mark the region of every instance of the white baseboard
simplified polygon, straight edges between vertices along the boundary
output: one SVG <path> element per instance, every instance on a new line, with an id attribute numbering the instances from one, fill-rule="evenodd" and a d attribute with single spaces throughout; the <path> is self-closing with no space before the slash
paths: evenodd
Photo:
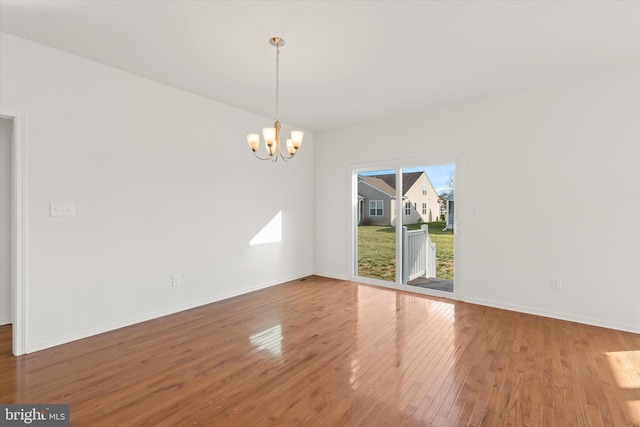
<path id="1" fill-rule="evenodd" d="M 31 353 L 96 335 L 143 322 L 155 319 L 230 298 L 281 284 L 311 275 L 312 274 L 298 275 L 296 277 L 284 278 L 273 281 L 265 282 L 255 285 L 216 295 L 211 297 L 196 301 L 145 314 L 109 324 L 83 330 L 60 336 L 50 339 L 33 343 L 28 343 L 25 347 L 25 353 Z"/>
<path id="2" fill-rule="evenodd" d="M 329 273 L 318 272 L 314 272 L 313 275 L 330 278 L 333 279 L 349 281 L 351 280 L 349 277 L 340 275 L 337 275 Z"/>
<path id="3" fill-rule="evenodd" d="M 545 317 L 574 322 L 594 326 L 640 334 L 640 325 L 629 324 L 614 322 L 606 320 L 587 317 L 570 315 L 565 313 L 555 312 L 511 304 L 507 304 L 496 301 L 479 298 L 466 298 L 464 302 L 502 309 Z"/>

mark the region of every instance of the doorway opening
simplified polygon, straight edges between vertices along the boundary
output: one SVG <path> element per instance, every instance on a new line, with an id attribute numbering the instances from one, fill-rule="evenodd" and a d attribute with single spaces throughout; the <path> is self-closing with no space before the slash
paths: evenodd
<path id="1" fill-rule="evenodd" d="M 18 356 L 26 353 L 25 307 L 26 275 L 24 269 L 26 261 L 26 247 L 24 177 L 26 173 L 24 159 L 24 114 L 8 112 L 3 110 L 0 114 L 0 231 L 2 235 L 0 255 L 0 261 L 2 269 L 0 289 L 2 301 L 0 305 L 0 324 L 12 324 L 12 354 Z"/>
<path id="2" fill-rule="evenodd" d="M 12 314 L 11 265 L 11 214 L 12 210 L 11 197 L 11 160 L 13 125 L 13 120 L 4 117 L 0 117 L 0 326 L 13 323 Z"/>
<path id="3" fill-rule="evenodd" d="M 355 235 L 354 244 L 354 280 L 450 298 L 459 298 L 455 270 L 459 269 L 455 261 L 456 243 L 459 239 L 454 210 L 457 160 L 445 162 L 428 163 L 424 166 L 404 166 L 393 169 L 368 167 L 354 168 L 353 206 Z"/>

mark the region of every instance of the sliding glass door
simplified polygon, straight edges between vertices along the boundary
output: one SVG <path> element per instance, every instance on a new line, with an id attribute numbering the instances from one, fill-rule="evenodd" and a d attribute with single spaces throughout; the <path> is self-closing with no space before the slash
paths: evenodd
<path id="1" fill-rule="evenodd" d="M 426 166 L 394 169 L 374 169 L 357 171 L 355 178 L 354 205 L 356 209 L 355 220 L 355 277 L 402 287 L 424 293 L 454 294 L 454 240 L 455 163 L 444 163 Z"/>
<path id="2" fill-rule="evenodd" d="M 403 203 L 402 252 L 403 270 L 402 283 L 411 286 L 451 293 L 454 291 L 454 236 L 452 211 L 448 212 L 447 203 L 454 200 L 455 164 L 439 164 L 423 167 L 402 169 L 403 189 Z"/>

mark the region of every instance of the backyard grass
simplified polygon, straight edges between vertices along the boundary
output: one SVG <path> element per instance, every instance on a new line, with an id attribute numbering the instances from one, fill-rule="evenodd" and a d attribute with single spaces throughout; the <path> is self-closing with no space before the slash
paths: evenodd
<path id="1" fill-rule="evenodd" d="M 395 281 L 395 228 L 379 226 L 358 226 L 358 275 L 366 277 L 380 278 L 384 280 Z M 431 239 L 436 245 L 436 277 L 443 279 L 454 279 L 453 260 L 453 234 L 451 230 L 441 231 L 445 226 L 445 222 L 430 222 L 429 227 L 429 234 Z M 420 229 L 420 224 L 407 224 L 408 230 Z"/>

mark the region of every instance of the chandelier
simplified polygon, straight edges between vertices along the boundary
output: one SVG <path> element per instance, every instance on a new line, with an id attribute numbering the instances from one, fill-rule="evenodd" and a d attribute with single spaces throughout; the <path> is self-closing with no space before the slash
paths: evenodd
<path id="1" fill-rule="evenodd" d="M 260 138 L 259 134 L 247 134 L 247 140 L 249 147 L 257 158 L 261 160 L 272 160 L 274 163 L 279 157 L 286 161 L 292 159 L 300 146 L 301 146 L 304 134 L 302 131 L 291 131 L 291 138 L 286 140 L 286 147 L 288 155 L 282 153 L 281 149 L 280 136 L 281 126 L 279 120 L 279 61 L 280 47 L 284 45 L 285 41 L 279 37 L 274 37 L 270 39 L 270 44 L 276 47 L 276 88 L 275 119 L 274 126 L 269 128 L 263 128 L 262 131 L 266 150 L 269 157 L 260 157 L 257 153 L 260 143 Z"/>

